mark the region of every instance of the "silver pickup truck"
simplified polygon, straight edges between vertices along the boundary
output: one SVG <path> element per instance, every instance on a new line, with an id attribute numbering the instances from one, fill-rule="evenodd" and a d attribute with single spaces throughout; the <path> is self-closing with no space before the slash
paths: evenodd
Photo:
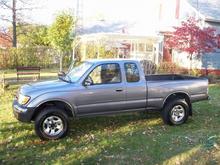
<path id="1" fill-rule="evenodd" d="M 116 113 L 153 110 L 160 110 L 162 115 L 163 120 L 166 124 L 173 125 L 178 125 L 183 124 L 192 113 L 192 107 L 191 103 L 208 99 L 208 80 L 204 78 L 198 78 L 189 76 L 175 75 L 145 75 L 139 62 L 135 60 L 121 59 L 115 60 L 88 60 L 73 68 L 66 74 L 59 77 L 59 80 L 34 83 L 25 85 L 20 88 L 16 97 L 13 103 L 14 114 L 17 119 L 24 122 L 34 121 L 36 134 L 43 140 L 56 139 L 63 137 L 67 134 L 69 126 L 69 118 L 76 118 L 103 115 L 116 114 Z"/>

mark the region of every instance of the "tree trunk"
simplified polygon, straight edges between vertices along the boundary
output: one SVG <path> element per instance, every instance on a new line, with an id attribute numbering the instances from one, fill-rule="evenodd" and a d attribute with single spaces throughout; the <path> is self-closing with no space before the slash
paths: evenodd
<path id="1" fill-rule="evenodd" d="M 62 66 L 63 60 L 63 54 L 64 53 L 60 52 L 60 73 L 63 69 L 62 70 L 63 66 L 63 64 Z"/>
<path id="2" fill-rule="evenodd" d="M 190 54 L 190 68 L 189 73 L 191 76 L 192 72 L 192 58 L 193 54 Z"/>
<path id="3" fill-rule="evenodd" d="M 71 59 L 71 64 L 70 62 L 69 70 L 68 71 L 72 70 L 73 67 L 76 60 L 76 57 L 75 48 L 73 48 Z"/>
<path id="4" fill-rule="evenodd" d="M 4 93 L 5 89 L 5 72 L 3 70 L 2 76 L 0 80 L 1 85 L 0 83 L 1 87 L 0 85 L 0 91 L 1 89 Z"/>
<path id="5" fill-rule="evenodd" d="M 13 0 L 13 4 L 12 11 L 13 12 L 12 16 L 13 22 L 12 20 L 13 32 L 13 44 L 12 42 L 13 46 L 13 47 L 17 47 L 17 32 L 16 25 L 17 27 L 16 18 L 16 0 Z"/>
<path id="6" fill-rule="evenodd" d="M 71 62 L 72 61 L 76 60 L 75 59 L 75 49 L 73 49 L 72 54 Z"/>

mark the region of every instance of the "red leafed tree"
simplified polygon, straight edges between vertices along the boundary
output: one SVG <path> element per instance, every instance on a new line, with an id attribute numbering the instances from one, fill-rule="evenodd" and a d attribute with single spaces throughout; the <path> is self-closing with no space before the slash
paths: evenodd
<path id="1" fill-rule="evenodd" d="M 183 21 L 179 27 L 174 27 L 174 32 L 171 33 L 170 37 L 167 38 L 165 42 L 166 46 L 166 47 L 174 49 L 180 51 L 185 52 L 189 54 L 188 58 L 190 59 L 190 71 L 192 68 L 192 64 L 193 56 L 199 56 L 203 54 L 204 53 L 209 53 L 214 51 L 217 47 L 217 42 L 216 33 L 215 35 L 216 30 L 215 29 L 210 27 L 204 28 L 200 27 L 199 24 L 199 20 L 194 19 L 196 18 L 190 17 L 187 21 Z"/>

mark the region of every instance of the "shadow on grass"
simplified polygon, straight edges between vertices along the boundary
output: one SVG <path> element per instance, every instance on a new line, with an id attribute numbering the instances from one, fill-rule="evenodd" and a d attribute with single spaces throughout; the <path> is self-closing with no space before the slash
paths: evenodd
<path id="1" fill-rule="evenodd" d="M 71 122 L 71 126 L 70 126 L 73 131 L 70 132 L 73 133 L 77 136 L 89 133 L 92 131 L 104 131 L 105 129 L 114 130 L 130 124 L 135 124 L 144 120 L 145 121 L 148 119 L 156 119 L 160 118 L 160 113 L 154 112 L 156 113 L 147 113 L 142 112 L 138 113 L 131 113 L 123 114 L 108 116 L 93 117 L 89 118 L 76 119 L 72 121 Z"/>
<path id="2" fill-rule="evenodd" d="M 198 159 L 201 155 L 201 148 L 197 152 L 198 143 L 190 144 L 186 141 L 185 137 L 187 133 L 187 126 L 173 127 L 165 126 L 161 121 L 159 113 L 145 114 L 133 113 L 135 114 L 129 114 L 105 117 L 88 118 L 71 121 L 70 133 L 67 138 L 55 141 L 47 141 L 45 142 L 38 139 L 33 130 L 33 125 L 16 122 L 2 123 L 0 129 L 1 137 L 3 138 L 0 149 L 0 164 L 51 164 L 55 163 L 62 164 L 144 164 L 160 164 L 165 161 L 175 163 L 176 161 L 192 163 L 192 154 L 197 154 Z M 177 149 L 176 146 L 183 146 Z M 193 134 L 197 137 L 197 132 Z"/>
<path id="3" fill-rule="evenodd" d="M 71 158 L 70 160 L 72 163 L 72 156 L 75 163 L 79 162 L 84 159 L 82 156 L 85 148 L 90 146 L 95 150 L 97 144 L 97 149 L 101 149 L 105 146 L 109 145 L 100 146 L 99 141 L 92 138 L 93 136 L 97 136 L 101 141 L 105 141 L 105 138 L 109 138 L 108 135 L 113 141 L 119 138 L 124 138 L 125 135 L 121 135 L 119 131 L 117 137 L 111 137 L 112 132 L 117 131 L 128 125 L 133 125 L 132 127 L 139 122 L 147 119 L 158 119 L 160 114 L 151 114 L 145 115 L 137 113 L 131 115 L 130 114 L 115 116 L 88 118 L 77 120 L 72 120 L 71 122 L 70 133 L 67 138 L 55 141 L 50 141 L 44 142 L 38 139 L 33 130 L 33 125 L 16 122 L 2 123 L 0 129 L 2 139 L 0 152 L 0 163 L 7 163 L 11 164 L 16 163 L 26 163 L 24 162 L 30 160 L 36 163 L 40 163 L 42 161 L 49 162 L 58 161 L 64 159 L 68 159 L 68 154 Z M 109 144 L 110 146 L 112 142 L 110 140 Z M 92 139 L 93 143 L 89 144 Z M 76 154 L 80 152 L 79 156 Z"/>
<path id="4" fill-rule="evenodd" d="M 43 142 L 35 135 L 32 125 L 15 122 L 0 123 L 0 164 L 83 164 L 160 164 L 164 163 L 171 164 L 217 164 L 212 156 L 213 149 L 216 144 L 220 144 L 219 137 L 220 128 L 218 126 L 220 121 L 219 102 L 219 87 L 213 87 L 210 92 L 214 98 L 209 102 L 203 102 L 195 104 L 193 118 L 190 118 L 186 124 L 176 127 L 172 127 L 163 125 L 159 113 L 145 115 L 137 113 L 105 117 L 88 118 L 71 121 L 70 134 L 65 138 L 60 140 Z"/>

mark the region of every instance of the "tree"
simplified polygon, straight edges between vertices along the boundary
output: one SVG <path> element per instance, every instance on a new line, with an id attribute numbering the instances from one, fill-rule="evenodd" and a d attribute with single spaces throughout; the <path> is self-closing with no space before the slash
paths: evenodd
<path id="1" fill-rule="evenodd" d="M 60 57 L 60 71 L 62 71 L 62 64 L 63 54 L 72 50 L 73 37 L 71 37 L 72 31 L 75 23 L 74 18 L 70 13 L 66 12 L 63 12 L 57 16 L 55 21 L 49 29 L 49 36 L 48 36 L 52 46 L 57 50 L 58 50 Z"/>
<path id="2" fill-rule="evenodd" d="M 187 21 L 183 21 L 179 27 L 174 27 L 174 32 L 172 32 L 165 42 L 167 47 L 170 48 L 184 52 L 185 52 L 189 54 L 190 64 L 190 72 L 192 69 L 192 64 L 193 56 L 199 56 L 205 53 L 209 53 L 214 51 L 217 47 L 217 43 L 216 34 L 215 35 L 216 30 L 215 29 L 210 27 L 204 28 L 200 27 L 199 25 L 200 21 L 195 19 L 195 18 L 190 17 Z"/>
<path id="3" fill-rule="evenodd" d="M 0 0 L 0 9 L 2 12 L 0 15 L 0 20 L 7 22 L 12 24 L 12 32 L 8 32 L 6 28 L 2 28 L 1 31 L 1 37 L 6 39 L 12 41 L 12 43 L 13 47 L 17 47 L 17 36 L 18 36 L 17 32 L 17 28 L 18 24 L 22 23 L 24 25 L 22 22 L 24 17 L 23 11 L 32 10 L 33 8 L 30 2 L 30 0 Z"/>
<path id="4" fill-rule="evenodd" d="M 29 24 L 31 25 L 28 25 L 20 27 L 17 28 L 17 32 L 21 34 L 18 36 L 18 40 L 20 46 L 21 44 L 21 47 L 36 46 L 50 46 L 50 43 L 48 37 L 48 27 L 43 25 L 35 25 Z"/>

